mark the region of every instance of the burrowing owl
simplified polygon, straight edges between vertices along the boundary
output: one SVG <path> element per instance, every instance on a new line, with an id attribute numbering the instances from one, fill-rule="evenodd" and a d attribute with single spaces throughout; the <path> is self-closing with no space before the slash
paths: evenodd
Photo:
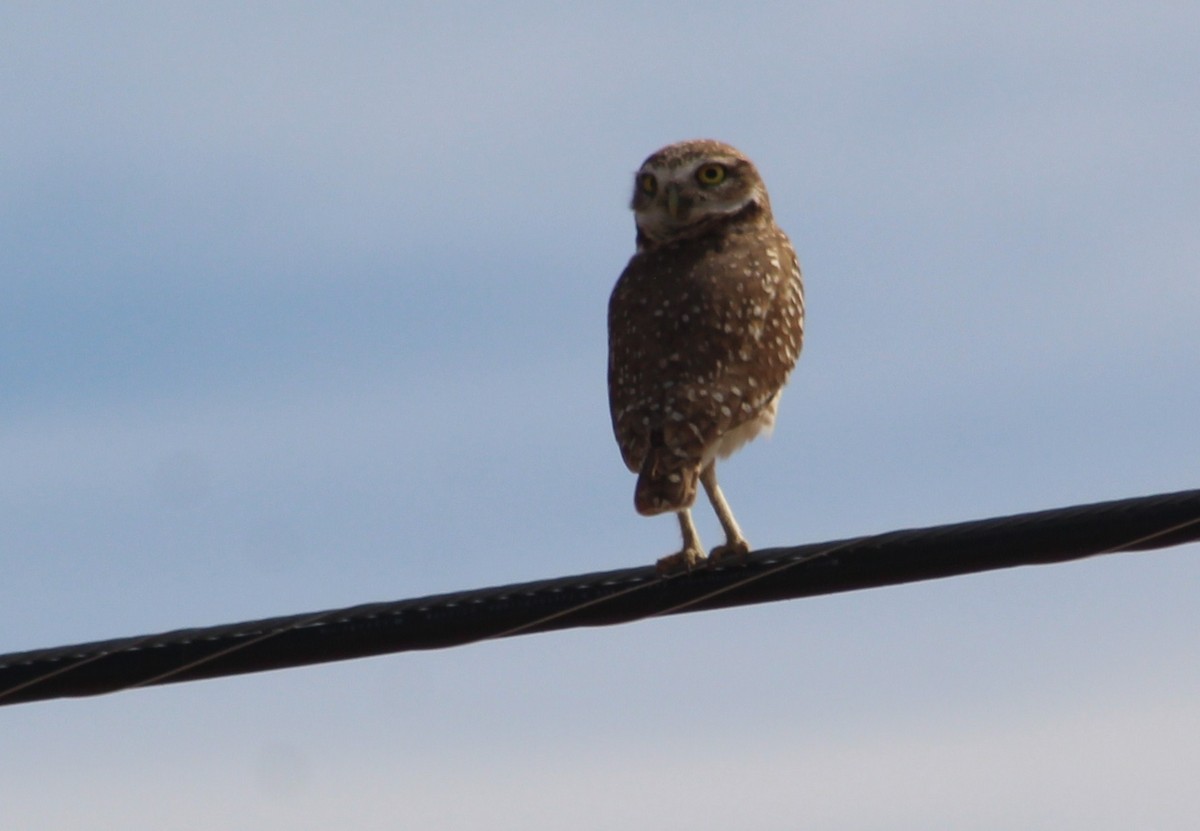
<path id="1" fill-rule="evenodd" d="M 714 463 L 773 425 L 781 392 L 798 357 L 802 342 L 804 309 L 801 270 L 786 234 L 775 224 L 764 183 L 752 162 L 732 146 L 712 140 L 693 140 L 667 146 L 647 158 L 635 176 L 632 204 L 637 228 L 637 249 L 615 286 L 608 308 L 609 354 L 608 379 L 612 424 L 624 461 L 638 475 L 634 505 L 642 515 L 676 512 L 684 542 L 680 552 L 658 560 L 659 573 L 693 567 L 706 559 L 689 511 L 701 482 L 725 532 L 726 543 L 713 549 L 712 561 L 728 555 L 743 556 L 750 550 L 717 484 Z"/>

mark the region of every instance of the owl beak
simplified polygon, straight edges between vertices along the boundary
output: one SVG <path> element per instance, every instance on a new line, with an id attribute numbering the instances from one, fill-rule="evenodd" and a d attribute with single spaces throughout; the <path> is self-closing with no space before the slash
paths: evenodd
<path id="1" fill-rule="evenodd" d="M 677 220 L 680 218 L 680 197 L 678 184 L 672 183 L 668 183 L 665 189 L 666 205 L 668 213 L 672 219 Z"/>

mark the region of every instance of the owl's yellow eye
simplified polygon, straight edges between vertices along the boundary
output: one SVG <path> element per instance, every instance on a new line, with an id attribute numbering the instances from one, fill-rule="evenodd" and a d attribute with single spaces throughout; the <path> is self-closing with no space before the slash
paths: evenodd
<path id="1" fill-rule="evenodd" d="M 725 180 L 727 172 L 724 165 L 713 163 L 702 165 L 696 172 L 696 179 L 702 186 L 714 186 L 720 184 Z"/>
<path id="2" fill-rule="evenodd" d="M 654 196 L 657 191 L 657 181 L 655 176 L 649 173 L 645 173 L 638 176 L 637 183 L 638 190 L 643 194 L 647 196 Z"/>

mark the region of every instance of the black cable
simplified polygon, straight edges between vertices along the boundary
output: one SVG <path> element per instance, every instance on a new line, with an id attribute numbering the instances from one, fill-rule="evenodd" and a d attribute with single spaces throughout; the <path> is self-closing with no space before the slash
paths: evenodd
<path id="1" fill-rule="evenodd" d="M 793 547 L 755 551 L 746 561 L 661 579 L 651 566 L 556 579 L 168 633 L 0 655 L 0 705 L 60 697 L 95 695 L 129 688 L 276 669 L 417 649 L 432 649 L 533 632 L 629 622 L 653 616 L 721 608 L 923 580 L 1016 566 L 1055 563 L 1094 555 L 1165 547 L 1200 540 L 1200 489 Z"/>

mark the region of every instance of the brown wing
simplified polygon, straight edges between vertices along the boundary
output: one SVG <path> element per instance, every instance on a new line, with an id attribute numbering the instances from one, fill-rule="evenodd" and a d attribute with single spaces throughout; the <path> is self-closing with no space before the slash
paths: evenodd
<path id="1" fill-rule="evenodd" d="M 793 251 L 782 232 L 772 226 L 758 234 L 736 234 L 718 239 L 693 240 L 635 255 L 618 281 L 609 303 L 609 391 L 613 428 L 625 463 L 634 472 L 643 470 L 649 453 L 674 457 L 681 465 L 696 465 L 720 435 L 757 416 L 784 384 L 800 350 L 803 310 L 799 273 Z M 669 471 L 677 466 L 655 459 L 655 465 Z"/>

